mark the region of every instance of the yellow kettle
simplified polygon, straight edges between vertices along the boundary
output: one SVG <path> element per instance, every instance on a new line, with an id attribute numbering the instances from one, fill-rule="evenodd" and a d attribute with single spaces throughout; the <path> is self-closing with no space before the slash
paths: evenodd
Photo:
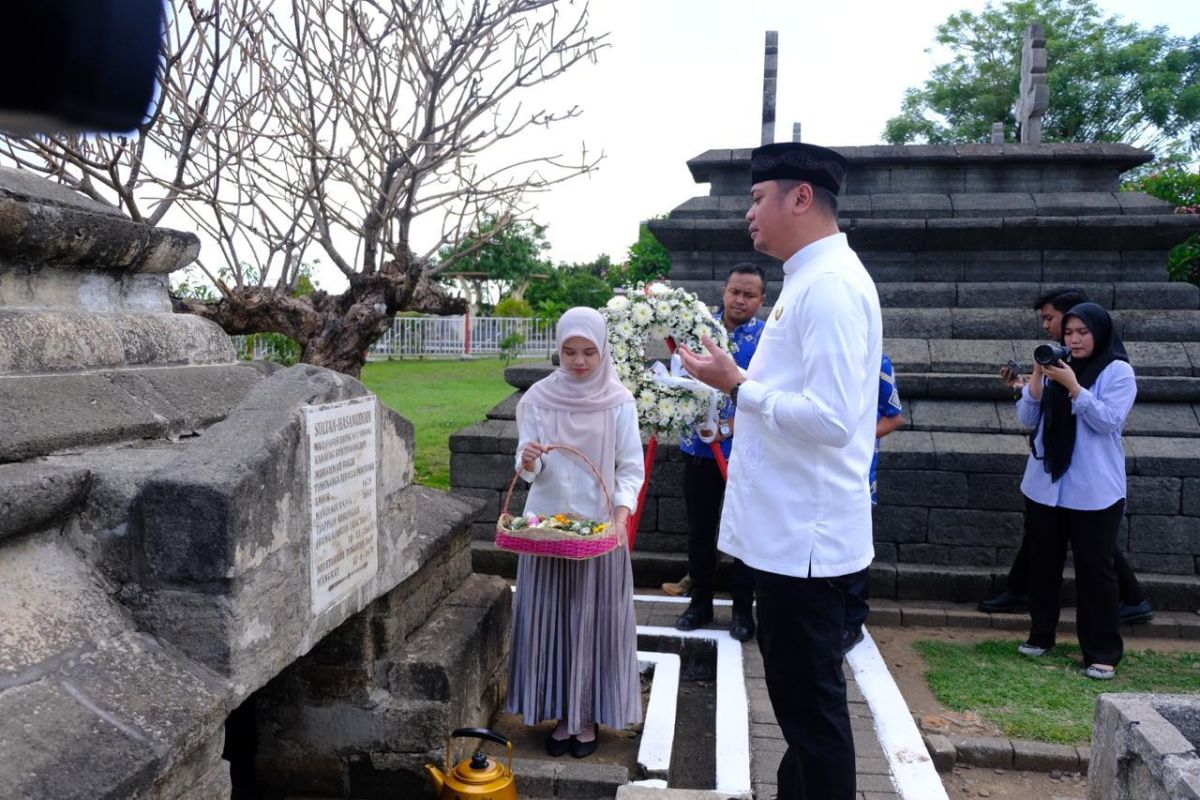
<path id="1" fill-rule="evenodd" d="M 512 768 L 513 745 L 507 738 L 486 728 L 460 728 L 453 730 L 447 739 L 445 773 L 433 764 L 425 764 L 434 781 L 438 800 L 517 800 L 516 784 Z M 504 766 L 477 749 L 470 759 L 464 759 L 451 769 L 451 743 L 454 738 L 476 738 L 506 745 L 508 749 L 508 765 Z"/>

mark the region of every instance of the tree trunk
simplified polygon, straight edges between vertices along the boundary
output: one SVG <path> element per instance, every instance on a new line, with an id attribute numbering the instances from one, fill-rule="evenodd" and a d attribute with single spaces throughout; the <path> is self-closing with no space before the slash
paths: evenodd
<path id="1" fill-rule="evenodd" d="M 358 378 L 365 363 L 370 346 L 388 330 L 397 311 L 413 310 L 439 314 L 463 313 L 466 305 L 462 299 L 449 296 L 443 288 L 415 269 L 405 273 L 393 267 L 382 272 L 355 276 L 349 289 L 339 296 L 318 291 L 308 296 L 296 297 L 264 287 L 239 287 L 216 303 L 203 303 L 172 297 L 175 312 L 196 314 L 213 321 L 231 335 L 272 332 L 286 335 L 301 346 L 301 362 L 324 367 Z"/>

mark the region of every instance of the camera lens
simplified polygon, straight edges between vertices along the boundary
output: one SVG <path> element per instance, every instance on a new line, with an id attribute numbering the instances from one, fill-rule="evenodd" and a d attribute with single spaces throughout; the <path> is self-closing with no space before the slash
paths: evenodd
<path id="1" fill-rule="evenodd" d="M 1034 349 L 1034 360 L 1042 366 L 1046 366 L 1067 358 L 1070 356 L 1070 348 L 1059 344 L 1043 344 Z"/>

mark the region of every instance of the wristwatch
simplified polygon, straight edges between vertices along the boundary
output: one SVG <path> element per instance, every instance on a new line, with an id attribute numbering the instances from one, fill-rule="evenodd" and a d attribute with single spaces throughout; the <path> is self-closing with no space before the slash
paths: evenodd
<path id="1" fill-rule="evenodd" d="M 732 429 L 727 421 L 722 421 L 718 427 L 718 431 L 721 437 L 726 439 L 731 437 L 732 433 Z"/>
<path id="2" fill-rule="evenodd" d="M 740 387 L 744 381 L 740 381 L 734 385 L 729 392 L 729 396 L 733 404 L 736 406 L 738 393 Z"/>

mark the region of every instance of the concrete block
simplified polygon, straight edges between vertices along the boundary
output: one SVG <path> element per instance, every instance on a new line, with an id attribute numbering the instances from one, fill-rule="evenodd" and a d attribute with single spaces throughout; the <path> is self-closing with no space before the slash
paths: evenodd
<path id="1" fill-rule="evenodd" d="M 1130 528 L 1130 553 L 1151 553 L 1177 555 L 1200 555 L 1200 519 L 1188 517 L 1139 514 L 1131 517 Z"/>
<path id="2" fill-rule="evenodd" d="M 1185 575 L 1190 576 L 1196 574 L 1195 558 L 1189 555 L 1144 553 L 1130 551 L 1126 551 L 1126 558 L 1131 567 L 1138 573 L 1155 573 L 1165 575 Z"/>
<path id="3" fill-rule="evenodd" d="M 953 211 L 949 195 L 943 194 L 917 193 L 905 193 L 903 194 L 876 194 L 871 197 L 871 216 L 877 219 L 889 218 L 912 219 L 923 219 L 952 216 Z"/>
<path id="4" fill-rule="evenodd" d="M 1125 436 L 1143 436 L 1194 437 L 1200 436 L 1200 423 L 1197 422 L 1193 406 L 1186 404 L 1147 403 L 1140 405 L 1135 404 L 1126 418 Z"/>
<path id="5" fill-rule="evenodd" d="M 1012 192 L 997 192 L 993 193 L 964 193 L 951 195 L 950 199 L 955 217 L 964 217 L 987 218 L 1034 215 L 1036 208 L 1031 195 L 1026 193 Z"/>
<path id="6" fill-rule="evenodd" d="M 908 407 L 908 417 L 915 428 L 933 431 L 947 431 L 989 433 L 1001 433 L 1002 429 L 995 401 L 956 401 L 924 398 L 912 401 Z M 881 443 L 881 447 L 887 447 L 887 441 Z"/>
<path id="7" fill-rule="evenodd" d="M 958 763 L 965 763 L 981 767 L 1008 769 L 1012 768 L 1014 756 L 1013 746 L 1009 739 L 998 737 L 969 737 L 949 736 L 950 740 L 956 749 Z"/>
<path id="8" fill-rule="evenodd" d="M 922 543 L 897 544 L 897 562 L 906 564 L 937 565 L 944 565 L 950 563 L 952 547 L 945 545 L 934 545 Z"/>
<path id="9" fill-rule="evenodd" d="M 1077 747 L 1030 741 L 1013 740 L 1013 767 L 1018 770 L 1045 772 L 1060 770 L 1064 772 L 1074 772 L 1079 770 L 1079 757 Z"/>
<path id="10" fill-rule="evenodd" d="M 927 536 L 927 525 L 929 509 L 922 506 L 896 506 L 883 504 L 873 507 L 873 535 L 877 543 L 925 543 Z"/>
<path id="11" fill-rule="evenodd" d="M 948 282 L 912 283 L 886 283 L 882 282 L 877 284 L 881 306 L 886 308 L 905 307 L 928 308 L 946 308 L 956 305 L 956 284 Z"/>
<path id="12" fill-rule="evenodd" d="M 993 576 L 990 569 L 967 567 L 902 563 L 897 563 L 897 599 L 901 601 L 908 600 L 933 600 L 966 603 L 975 603 L 981 598 L 994 593 Z"/>
<path id="13" fill-rule="evenodd" d="M 629 772 L 626 767 L 616 764 L 584 763 L 572 764 L 569 769 L 560 767 L 556 779 L 556 797 L 565 799 L 572 798 L 614 797 L 619 787 L 629 782 Z"/>
<path id="14" fill-rule="evenodd" d="M 1113 309 L 1194 309 L 1200 307 L 1200 288 L 1193 284 L 1184 282 L 1124 282 L 1115 284 L 1115 295 Z"/>
<path id="15" fill-rule="evenodd" d="M 929 542 L 933 545 L 944 545 L 986 547 L 1018 547 L 1025 534 L 1025 519 L 1023 513 L 1008 511 L 978 511 L 971 509 L 929 509 Z"/>
<path id="16" fill-rule="evenodd" d="M 967 477 L 968 487 L 968 507 L 972 509 L 1003 511 L 1024 511 L 1024 498 L 1020 490 L 1021 476 L 1014 474 L 969 473 Z"/>
<path id="17" fill-rule="evenodd" d="M 1135 476 L 1127 476 L 1128 499 L 1126 513 L 1132 516 L 1147 514 L 1176 514 L 1180 513 L 1182 482 L 1180 478 Z M 1200 535 L 1200 527 L 1195 530 Z"/>
<path id="18" fill-rule="evenodd" d="M 966 475 L 960 472 L 919 470 L 894 470 L 888 474 L 887 480 L 880 480 L 878 488 L 879 501 L 880 505 L 905 506 L 962 507 L 967 503 L 967 486 Z"/>
<path id="19" fill-rule="evenodd" d="M 1004 308 L 1023 310 L 1027 309 L 1032 300 L 1029 282 L 1021 281 L 997 281 L 995 282 L 965 282 L 957 284 L 957 306 L 964 308 Z M 1036 291 L 1032 297 L 1037 296 Z"/>
<path id="20" fill-rule="evenodd" d="M 936 372 L 959 373 L 981 373 L 994 377 L 999 383 L 999 371 L 1007 361 L 1015 357 L 1012 341 L 990 337 L 984 340 L 970 339 L 946 339 L 930 341 L 930 369 Z M 979 309 L 958 309 L 953 313 L 989 313 Z M 1029 320 L 1022 320 L 1021 330 L 1029 327 Z M 1008 335 L 997 332 L 996 337 Z"/>
<path id="21" fill-rule="evenodd" d="M 26 532 L 45 528 L 62 519 L 77 508 L 86 497 L 91 481 L 90 471 L 79 468 L 59 468 L 41 463 L 18 463 L 14 464 L 0 464 L 0 540 Z"/>
<path id="22" fill-rule="evenodd" d="M 887 564 L 893 564 L 897 561 L 898 555 L 897 545 L 892 543 L 882 543 L 877 541 L 873 544 L 875 553 L 874 557 L 875 561 Z"/>
<path id="23" fill-rule="evenodd" d="M 952 335 L 952 319 L 943 309 L 904 308 L 883 308 L 882 312 L 884 328 L 892 337 L 927 339 L 949 339 Z"/>
<path id="24" fill-rule="evenodd" d="M 950 772 L 956 763 L 957 751 L 948 737 L 941 734 L 924 734 L 923 739 L 930 756 L 938 772 Z"/>
<path id="25" fill-rule="evenodd" d="M 938 469 L 967 472 L 1000 473 L 1023 473 L 1028 456 L 1028 442 L 1020 437 L 1005 435 L 985 435 L 943 432 L 932 433 Z"/>
<path id="26" fill-rule="evenodd" d="M 900 430 L 889 435 L 886 440 L 886 446 L 880 449 L 880 470 L 928 470 L 934 467 L 934 448 L 931 433 L 923 431 Z M 910 381 L 902 380 L 906 390 L 910 385 Z"/>
<path id="27" fill-rule="evenodd" d="M 1200 516 L 1200 478 L 1188 478 L 1183 480 L 1182 485 L 1182 513 L 1189 516 Z"/>

